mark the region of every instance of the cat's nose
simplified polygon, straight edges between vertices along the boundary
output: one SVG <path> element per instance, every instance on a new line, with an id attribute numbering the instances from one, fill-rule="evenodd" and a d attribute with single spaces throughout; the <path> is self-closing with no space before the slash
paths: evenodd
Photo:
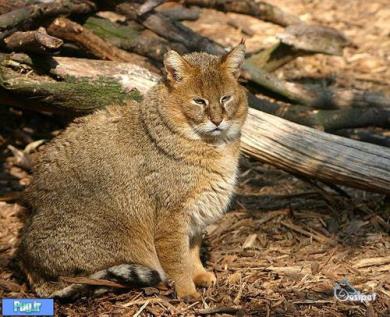
<path id="1" fill-rule="evenodd" d="M 223 120 L 223 118 L 211 118 L 210 121 L 215 125 L 218 127 L 220 125 Z"/>

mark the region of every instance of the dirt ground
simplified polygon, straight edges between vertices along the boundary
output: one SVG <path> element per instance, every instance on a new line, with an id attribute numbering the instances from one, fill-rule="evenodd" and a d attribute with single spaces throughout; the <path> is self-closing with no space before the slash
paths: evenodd
<path id="1" fill-rule="evenodd" d="M 214 314 L 220 316 L 390 316 L 390 201 L 381 195 L 345 188 L 339 188 L 297 177 L 243 156 L 241 162 L 241 171 L 235 199 L 228 213 L 217 223 L 208 228 L 208 268 L 217 274 L 217 283 L 213 288 L 202 290 L 203 300 L 190 304 L 177 301 L 171 288 L 163 289 L 122 290 L 106 294 L 96 298 L 85 298 L 71 304 L 56 304 L 56 315 L 64 316 L 197 316 Z M 292 80 L 307 78 L 330 81 L 336 86 L 388 92 L 390 85 L 390 8 L 388 0 L 327 0 L 268 0 L 274 4 L 299 16 L 306 22 L 331 26 L 343 31 L 354 45 L 346 49 L 342 57 L 318 56 L 300 58 L 277 71 L 278 76 Z M 31 180 L 30 174 L 16 165 L 24 162 L 21 150 L 34 153 L 39 144 L 34 141 L 51 139 L 66 126 L 66 121 L 49 115 L 0 107 L 0 195 L 22 190 Z M 250 52 L 271 44 L 280 27 L 245 16 L 202 10 L 202 19 L 186 24 L 225 45 L 236 44 L 244 35 Z M 17 204 L 0 201 L 0 297 L 33 297 L 26 283 L 12 270 L 12 256 L 18 241 L 18 233 L 29 212 Z M 345 277 L 351 285 L 364 294 L 377 294 L 374 302 L 354 302 L 337 300 L 334 295 L 334 286 Z M 234 19 L 240 28 L 230 26 L 228 22 Z"/>

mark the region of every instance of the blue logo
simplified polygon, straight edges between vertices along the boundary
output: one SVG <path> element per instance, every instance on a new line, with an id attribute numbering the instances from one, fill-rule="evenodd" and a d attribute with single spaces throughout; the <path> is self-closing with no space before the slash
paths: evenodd
<path id="1" fill-rule="evenodd" d="M 2 315 L 5 316 L 54 316 L 54 303 L 53 299 L 19 299 L 16 298 L 12 299 L 2 299 Z"/>

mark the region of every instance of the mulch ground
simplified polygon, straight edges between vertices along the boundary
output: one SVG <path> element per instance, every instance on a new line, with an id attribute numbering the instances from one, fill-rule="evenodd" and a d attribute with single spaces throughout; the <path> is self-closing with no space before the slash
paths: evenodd
<path id="1" fill-rule="evenodd" d="M 217 223 L 208 228 L 208 268 L 217 274 L 217 285 L 203 291 L 202 301 L 190 304 L 177 301 L 171 288 L 163 289 L 122 290 L 106 294 L 96 298 L 85 298 L 70 304 L 56 304 L 56 315 L 64 316 L 197 316 L 214 314 L 220 316 L 390 316 L 390 203 L 381 195 L 334 186 L 296 177 L 244 156 L 241 161 L 241 171 L 235 199 L 229 212 Z M 306 21 L 335 27 L 344 32 L 356 46 L 346 49 L 342 57 L 316 56 L 301 58 L 277 71 L 279 77 L 291 79 L 333 80 L 335 86 L 384 91 L 390 86 L 390 8 L 387 0 L 323 1 L 285 0 L 271 2 L 299 16 Z M 0 111 L 0 195 L 22 190 L 31 180 L 31 175 L 19 165 L 28 165 L 24 153 L 34 153 L 39 145 L 38 140 L 50 140 L 65 127 L 66 122 L 49 115 L 33 113 L 2 107 Z M 187 25 L 225 45 L 237 43 L 246 31 L 256 33 L 246 41 L 249 49 L 253 51 L 272 42 L 272 36 L 282 28 L 252 18 L 204 10 L 201 19 Z M 18 242 L 18 233 L 30 212 L 14 202 L 0 202 L 0 297 L 33 297 L 26 283 L 12 269 L 12 257 Z M 334 296 L 334 286 L 345 277 L 351 285 L 364 294 L 376 293 L 376 300 L 372 302 L 339 301 Z M 235 20 L 240 29 L 227 24 L 231 18 Z"/>

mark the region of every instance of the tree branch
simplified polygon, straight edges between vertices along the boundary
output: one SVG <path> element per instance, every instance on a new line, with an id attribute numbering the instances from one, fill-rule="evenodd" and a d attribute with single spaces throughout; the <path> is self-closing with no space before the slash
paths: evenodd
<path id="1" fill-rule="evenodd" d="M 61 17 L 54 20 L 47 28 L 49 34 L 76 43 L 89 51 L 99 58 L 109 60 L 127 62 L 138 64 L 148 69 L 157 73 L 160 71 L 155 67 L 144 57 L 124 51 L 108 43 L 92 32 L 78 24 L 66 18 Z"/>
<path id="2" fill-rule="evenodd" d="M 38 28 L 40 29 L 34 31 L 20 32 L 16 32 L 12 34 L 8 37 L 4 39 L 4 43 L 5 43 L 8 50 L 18 52 L 22 51 L 22 52 L 45 53 L 54 51 L 59 49 L 63 44 L 62 40 L 52 36 L 48 35 L 46 31 L 43 27 Z"/>
<path id="3" fill-rule="evenodd" d="M 251 94 L 248 94 L 249 101 L 252 108 L 283 118 L 287 120 L 307 126 L 326 131 L 332 131 L 349 128 L 357 128 L 370 126 L 385 127 L 390 127 L 390 109 L 386 109 L 370 107 L 366 108 L 348 108 L 336 110 L 314 110 L 309 107 L 302 106 L 280 105 L 267 100 L 258 98 Z"/>
<path id="4" fill-rule="evenodd" d="M 181 43 L 191 51 L 205 51 L 213 54 L 220 55 L 225 52 L 222 46 L 211 40 L 198 34 L 178 21 L 173 21 L 162 14 L 157 12 L 146 14 L 142 16 L 137 16 L 137 6 L 132 3 L 123 3 L 117 6 L 116 5 L 116 10 L 127 17 L 128 19 L 136 21 L 157 34 L 169 40 Z"/>
<path id="5" fill-rule="evenodd" d="M 104 40 L 115 46 L 125 50 L 131 51 L 141 55 L 149 57 L 156 61 L 161 62 L 165 53 L 171 48 L 181 53 L 186 53 L 188 51 L 185 46 L 179 43 L 171 43 L 159 36 L 149 30 L 145 30 L 142 26 L 132 20 L 126 25 L 120 25 L 103 18 L 89 17 L 83 26 L 97 35 Z"/>
<path id="6" fill-rule="evenodd" d="M 68 0 L 57 0 L 52 2 L 36 4 L 19 8 L 1 15 L 0 16 L 0 40 L 5 38 L 18 29 L 23 31 L 25 27 L 30 27 L 43 18 L 53 18 L 60 15 L 81 14 L 85 14 L 94 11 L 96 8 L 92 2 L 85 0 L 86 1 Z"/>
<path id="7" fill-rule="evenodd" d="M 181 2 L 187 5 L 194 5 L 202 7 L 211 8 L 225 12 L 232 12 L 249 15 L 265 21 L 267 21 L 284 26 L 300 23 L 303 23 L 298 17 L 288 13 L 273 5 L 263 1 L 242 0 L 238 1 L 220 0 L 182 0 Z"/>

